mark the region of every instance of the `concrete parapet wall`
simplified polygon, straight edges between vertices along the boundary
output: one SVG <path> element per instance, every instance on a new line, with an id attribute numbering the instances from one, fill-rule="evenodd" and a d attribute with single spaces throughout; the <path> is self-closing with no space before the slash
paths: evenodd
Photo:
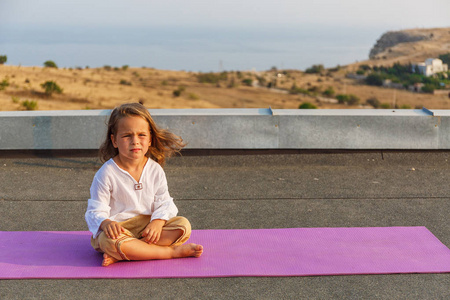
<path id="1" fill-rule="evenodd" d="M 442 110 L 394 110 L 390 109 L 382 110 L 365 109 L 345 110 L 324 109 L 316 110 L 279 110 L 270 109 L 153 109 L 149 110 L 160 127 L 169 129 L 183 138 L 188 144 L 187 149 L 356 149 L 450 149 L 450 111 Z M 0 112 L 0 150 L 53 150 L 76 149 L 97 149 L 106 135 L 106 123 L 111 110 L 80 110 L 78 111 L 30 111 Z"/>

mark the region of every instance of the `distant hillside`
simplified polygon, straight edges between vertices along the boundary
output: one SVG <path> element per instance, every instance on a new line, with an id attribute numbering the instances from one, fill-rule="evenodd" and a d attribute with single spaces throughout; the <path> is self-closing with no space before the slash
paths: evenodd
<path id="1" fill-rule="evenodd" d="M 398 61 L 402 64 L 421 62 L 428 58 L 450 53 L 450 28 L 436 28 L 434 29 L 414 29 L 384 33 L 376 43 L 370 53 L 370 59 L 353 64 L 327 69 L 320 65 L 315 65 L 307 70 L 270 70 L 261 72 L 249 71 L 233 71 L 218 73 L 200 73 L 177 71 L 158 70 L 150 68 L 136 68 L 103 66 L 103 68 L 68 68 L 32 67 L 0 65 L 0 111 L 33 109 L 44 110 L 85 109 L 110 109 L 121 103 L 140 101 L 150 108 L 266 108 L 295 109 L 299 107 L 311 107 L 311 103 L 318 108 L 372 108 L 374 103 L 380 103 L 378 107 L 397 108 L 420 108 L 424 106 L 430 109 L 450 109 L 450 100 L 448 94 L 436 94 L 416 93 L 403 89 L 395 89 L 364 85 L 360 80 L 349 78 L 347 74 L 356 72 L 362 64 L 367 64 L 369 69 L 375 66 L 391 66 Z M 60 94 L 47 95 L 43 87 L 48 81 L 55 82 L 64 91 Z M 351 99 L 345 102 L 338 99 Z"/>
<path id="2" fill-rule="evenodd" d="M 364 62 L 373 65 L 391 65 L 395 62 L 406 63 L 413 63 L 423 61 L 427 58 L 437 57 L 442 54 L 450 53 L 450 27 L 446 28 L 418 29 L 411 29 L 399 31 L 390 31 L 383 34 L 377 41 L 371 50 L 369 56 L 369 60 Z"/>

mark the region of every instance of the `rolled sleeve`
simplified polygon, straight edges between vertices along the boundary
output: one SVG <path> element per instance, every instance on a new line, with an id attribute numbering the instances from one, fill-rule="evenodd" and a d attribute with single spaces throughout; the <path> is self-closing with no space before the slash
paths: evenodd
<path id="1" fill-rule="evenodd" d="M 168 191 L 167 181 L 164 172 L 162 172 L 159 178 L 159 184 L 155 195 L 154 204 L 154 210 L 152 214 L 151 220 L 158 219 L 168 220 L 171 218 L 177 216 L 178 210 L 173 200 Z"/>
<path id="2" fill-rule="evenodd" d="M 110 217 L 110 211 L 111 209 L 109 205 L 111 192 L 107 186 L 99 181 L 98 178 L 94 178 L 93 182 L 90 189 L 91 197 L 88 201 L 87 209 L 85 215 L 85 219 L 87 223 L 89 229 L 95 237 L 98 235 L 100 230 L 99 229 L 102 222 Z"/>

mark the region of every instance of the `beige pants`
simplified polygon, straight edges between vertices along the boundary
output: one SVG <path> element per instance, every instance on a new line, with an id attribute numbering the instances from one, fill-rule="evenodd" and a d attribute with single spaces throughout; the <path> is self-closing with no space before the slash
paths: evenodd
<path id="1" fill-rule="evenodd" d="M 150 222 L 151 216 L 149 215 L 140 215 L 119 223 L 125 230 L 117 239 L 109 239 L 103 231 L 95 238 L 91 237 L 91 244 L 94 249 L 102 253 L 106 253 L 111 256 L 119 260 L 129 260 L 125 254 L 121 250 L 122 243 L 128 241 L 142 238 L 142 232 Z M 178 216 L 168 220 L 162 229 L 163 230 L 182 230 L 183 232 L 182 236 L 171 245 L 180 245 L 186 242 L 189 238 L 191 234 L 191 226 L 189 222 L 185 217 Z"/>

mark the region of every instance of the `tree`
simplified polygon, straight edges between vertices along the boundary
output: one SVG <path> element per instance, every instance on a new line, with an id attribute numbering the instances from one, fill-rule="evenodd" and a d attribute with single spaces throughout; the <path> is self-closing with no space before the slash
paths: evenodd
<path id="1" fill-rule="evenodd" d="M 359 66 L 359 69 L 365 71 L 371 70 L 372 69 L 369 65 L 365 64 L 363 64 Z"/>
<path id="2" fill-rule="evenodd" d="M 0 64 L 4 64 L 7 60 L 7 56 L 5 55 L 0 55 Z"/>
<path id="3" fill-rule="evenodd" d="M 54 61 L 49 60 L 44 62 L 44 67 L 54 68 L 58 68 L 58 67 Z"/>
<path id="4" fill-rule="evenodd" d="M 378 86 L 382 86 L 383 84 L 383 76 L 379 74 L 375 73 L 371 73 L 373 74 L 368 75 L 366 79 L 365 80 L 368 85 Z"/>
<path id="5" fill-rule="evenodd" d="M 439 59 L 441 59 L 442 60 L 444 64 L 446 64 L 450 65 L 450 53 L 445 54 L 439 55 Z"/>
<path id="6" fill-rule="evenodd" d="M 45 95 L 46 93 L 49 97 L 50 96 L 54 93 L 60 94 L 64 91 L 63 90 L 60 86 L 58 86 L 56 82 L 52 81 L 47 81 L 43 83 L 42 82 L 41 86 L 45 91 Z"/>

